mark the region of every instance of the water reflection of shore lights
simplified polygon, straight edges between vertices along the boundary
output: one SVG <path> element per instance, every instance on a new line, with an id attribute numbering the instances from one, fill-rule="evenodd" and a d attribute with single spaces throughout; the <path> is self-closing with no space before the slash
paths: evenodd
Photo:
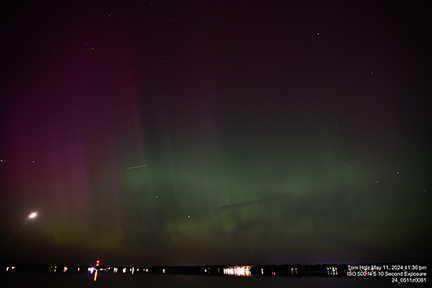
<path id="1" fill-rule="evenodd" d="M 251 276 L 250 267 L 251 266 L 238 266 L 236 267 L 224 268 L 223 270 L 223 274 L 227 275 L 242 276 Z"/>

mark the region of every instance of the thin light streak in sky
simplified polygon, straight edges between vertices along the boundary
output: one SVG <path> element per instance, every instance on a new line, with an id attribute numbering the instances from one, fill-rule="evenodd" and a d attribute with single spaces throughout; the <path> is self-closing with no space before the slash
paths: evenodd
<path id="1" fill-rule="evenodd" d="M 146 165 L 140 165 L 136 166 L 128 167 L 128 171 L 129 170 L 140 168 L 148 166 Z"/>

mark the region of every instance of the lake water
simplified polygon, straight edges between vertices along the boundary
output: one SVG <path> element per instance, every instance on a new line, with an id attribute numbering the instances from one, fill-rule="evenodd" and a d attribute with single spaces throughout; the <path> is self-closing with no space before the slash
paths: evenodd
<path id="1" fill-rule="evenodd" d="M 202 287 L 211 288 L 221 287 L 225 288 L 244 287 L 252 288 L 277 287 L 359 287 L 395 287 L 399 285 L 392 284 L 390 278 L 379 278 L 327 277 L 264 277 L 212 276 L 178 275 L 161 275 L 137 274 L 133 275 L 117 274 L 100 274 L 96 282 L 93 281 L 93 275 L 89 274 L 62 274 L 40 273 L 1 273 L 0 280 L 2 287 L 50 287 L 73 288 L 100 287 L 113 288 L 134 287 L 147 288 L 152 287 L 163 288 L 167 287 L 186 288 Z M 427 284 L 403 284 L 404 287 L 416 286 L 417 287 L 426 287 Z"/>

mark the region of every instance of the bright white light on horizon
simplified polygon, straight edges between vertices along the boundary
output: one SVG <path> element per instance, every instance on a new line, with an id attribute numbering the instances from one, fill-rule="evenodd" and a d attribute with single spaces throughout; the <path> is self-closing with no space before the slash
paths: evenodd
<path id="1" fill-rule="evenodd" d="M 225 275 L 243 276 L 251 276 L 250 266 L 239 266 L 241 267 L 236 267 L 224 268 L 223 272 L 224 272 Z"/>
<path id="2" fill-rule="evenodd" d="M 29 216 L 30 219 L 32 219 L 36 217 L 37 215 L 37 213 L 36 212 L 32 212 Z"/>

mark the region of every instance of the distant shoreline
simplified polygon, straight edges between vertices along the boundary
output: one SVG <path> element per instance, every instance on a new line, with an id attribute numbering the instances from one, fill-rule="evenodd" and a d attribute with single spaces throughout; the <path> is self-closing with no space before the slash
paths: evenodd
<path id="1" fill-rule="evenodd" d="M 69 273 L 92 273 L 97 269 L 99 273 L 122 274 L 152 274 L 185 275 L 234 276 L 274 276 L 293 277 L 322 276 L 326 277 L 375 276 L 390 277 L 396 273 L 407 275 L 422 275 L 426 276 L 430 269 L 431 264 L 419 263 L 388 263 L 366 264 L 361 263 L 357 264 L 325 264 L 303 265 L 299 264 L 269 265 L 211 265 L 189 266 L 101 266 L 97 267 L 93 266 L 75 265 L 21 264 L 0 264 L 1 274 L 6 273 L 51 273 L 56 274 Z"/>

